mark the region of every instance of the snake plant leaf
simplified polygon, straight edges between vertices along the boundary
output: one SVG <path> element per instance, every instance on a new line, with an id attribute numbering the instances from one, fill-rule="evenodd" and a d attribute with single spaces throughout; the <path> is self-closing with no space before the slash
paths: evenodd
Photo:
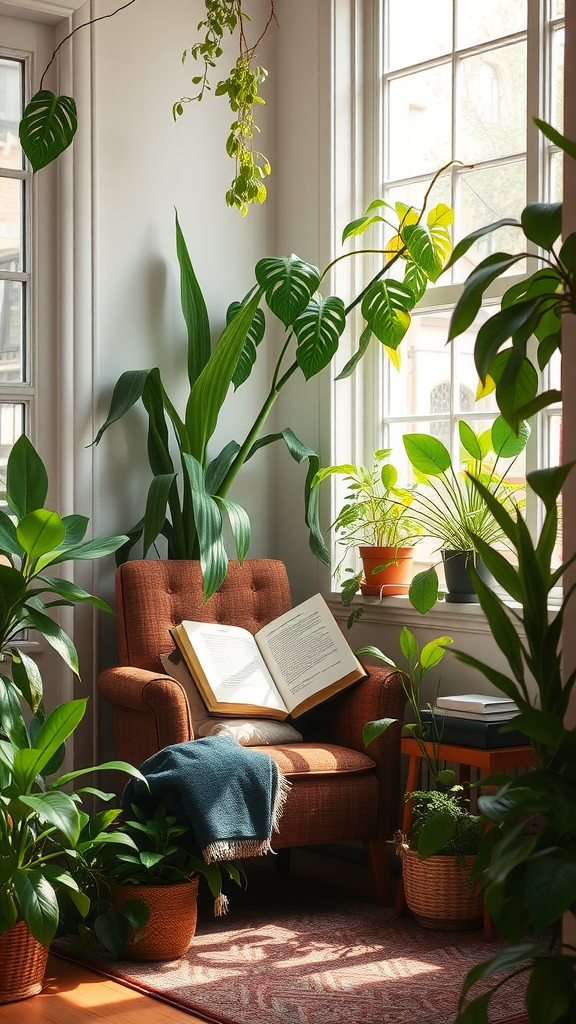
<path id="1" fill-rule="evenodd" d="M 241 310 L 225 328 L 207 364 L 191 389 L 187 405 L 186 423 L 190 444 L 190 452 L 203 467 L 206 455 L 206 447 L 216 428 L 220 410 L 225 400 L 232 378 L 245 343 L 246 337 L 262 295 L 262 289 L 257 289 L 250 299 L 245 302 Z"/>
<path id="2" fill-rule="evenodd" d="M 304 487 L 305 522 L 309 530 L 309 545 L 312 552 L 325 564 L 330 565 L 330 554 L 324 543 L 319 520 L 319 488 L 311 486 L 320 469 L 319 459 L 315 452 L 298 439 L 290 428 L 286 428 L 280 432 L 268 435 L 257 440 L 250 450 L 245 461 L 249 460 L 258 449 L 283 439 L 292 458 L 299 464 L 308 459 L 309 466 Z"/>
<path id="3" fill-rule="evenodd" d="M 475 268 L 466 280 L 463 291 L 454 309 L 451 320 L 448 337 L 449 341 L 460 335 L 472 325 L 479 311 L 485 291 L 489 285 L 522 258 L 522 254 L 514 256 L 501 252 L 497 252 L 490 255 Z M 453 256 L 447 267 L 455 260 Z"/>
<path id="4" fill-rule="evenodd" d="M 208 465 L 206 471 L 206 489 L 210 495 L 216 495 L 227 474 L 236 456 L 240 450 L 240 445 L 235 441 L 230 441 Z"/>
<path id="5" fill-rule="evenodd" d="M 302 260 L 294 253 L 288 257 L 266 258 L 256 264 L 255 272 L 258 283 L 263 290 L 269 307 L 285 326 L 289 326 L 305 309 L 320 283 L 320 274 L 318 268 Z"/>
<path id="6" fill-rule="evenodd" d="M 145 558 L 149 549 L 160 534 L 166 518 L 166 511 L 170 489 L 176 478 L 176 472 L 156 475 L 150 485 L 147 498 L 144 522 L 143 557 Z"/>
<path id="7" fill-rule="evenodd" d="M 334 295 L 324 298 L 320 296 L 312 299 L 305 309 L 294 321 L 292 326 L 298 342 L 296 357 L 298 364 L 302 370 L 306 379 L 310 379 L 323 369 L 331 360 L 338 348 L 340 338 L 346 326 L 346 315 L 343 301 Z"/>
<path id="8" fill-rule="evenodd" d="M 409 287 L 392 279 L 376 281 L 369 289 L 362 302 L 361 307 L 362 314 L 378 340 L 391 349 L 396 349 L 405 335 L 410 324 L 410 310 L 415 306 L 415 297 Z"/>
<path id="9" fill-rule="evenodd" d="M 210 358 L 211 348 L 209 319 L 203 295 L 194 272 L 192 264 L 176 211 L 175 215 L 176 231 L 176 248 L 180 271 L 180 284 L 181 306 L 188 333 L 188 356 L 187 361 L 189 382 L 191 387 L 204 368 Z"/>
<path id="10" fill-rule="evenodd" d="M 23 519 L 28 513 L 44 506 L 48 488 L 47 474 L 43 462 L 26 435 L 21 435 L 14 444 L 8 460 L 6 474 L 6 499 L 9 506 L 19 519 Z"/>
<path id="11" fill-rule="evenodd" d="M 521 214 L 521 221 L 524 232 L 527 238 L 543 249 L 550 250 L 561 234 L 562 228 L 562 203 L 530 203 L 523 210 Z"/>
<path id="12" fill-rule="evenodd" d="M 522 656 L 522 645 L 515 627 L 512 623 L 499 598 L 495 595 L 490 587 L 486 585 L 472 566 L 469 571 L 481 607 L 489 623 L 491 632 L 498 646 L 507 659 L 513 674 L 518 683 L 523 687 L 524 681 L 524 672 Z"/>
<path id="13" fill-rule="evenodd" d="M 169 474 L 175 470 L 169 449 L 169 436 L 165 413 L 164 394 L 159 370 L 155 368 L 147 374 L 142 391 L 142 401 L 148 415 L 148 455 L 151 469 L 154 475 Z"/>
<path id="14" fill-rule="evenodd" d="M 258 308 L 248 329 L 245 344 L 232 377 L 232 382 L 236 391 L 249 377 L 257 356 L 256 349 L 264 337 L 265 329 L 265 317 L 263 311 Z M 230 323 L 241 309 L 243 304 L 234 301 L 228 308 L 226 315 L 226 324 Z"/>
<path id="15" fill-rule="evenodd" d="M 437 438 L 430 435 L 420 434 L 408 434 L 403 437 L 404 446 L 409 459 L 414 468 L 425 475 L 439 476 L 448 470 L 451 466 L 451 457 L 445 445 Z"/>
<path id="16" fill-rule="evenodd" d="M 20 544 L 30 559 L 34 560 L 53 551 L 61 544 L 65 537 L 65 527 L 59 515 L 46 509 L 38 509 L 29 513 L 17 524 L 17 537 Z"/>
<path id="17" fill-rule="evenodd" d="M 235 544 L 239 563 L 242 564 L 248 552 L 251 540 L 251 529 L 249 517 L 245 510 L 238 504 L 230 500 L 219 496 L 215 496 L 214 500 L 227 514 Z"/>
<path id="18" fill-rule="evenodd" d="M 203 585 L 204 603 L 218 590 L 226 576 L 229 566 L 222 535 L 222 520 L 220 512 L 214 500 L 206 491 L 204 471 L 199 461 L 188 453 L 183 453 L 183 460 L 189 477 L 198 539 Z"/>
<path id="19" fill-rule="evenodd" d="M 18 868 L 13 871 L 12 879 L 17 899 L 23 917 L 35 938 L 45 947 L 49 947 L 56 932 L 59 918 L 59 909 L 55 891 L 41 869 Z"/>
<path id="20" fill-rule="evenodd" d="M 98 445 L 104 433 L 109 426 L 124 416 L 129 410 L 141 397 L 148 375 L 153 371 L 147 370 L 124 371 L 119 378 L 113 390 L 111 401 L 107 418 L 94 439 L 93 444 Z"/>
<path id="21" fill-rule="evenodd" d="M 370 326 L 366 326 L 363 331 L 360 337 L 357 351 L 352 356 L 345 365 L 343 369 L 335 379 L 340 380 L 348 378 L 353 372 L 365 353 L 372 337 L 372 330 Z"/>
<path id="22" fill-rule="evenodd" d="M 71 144 L 77 129 L 77 113 L 74 98 L 62 95 L 58 97 L 50 90 L 40 90 L 32 98 L 26 107 L 20 123 L 19 134 L 22 147 L 35 172 L 55 160 Z"/>

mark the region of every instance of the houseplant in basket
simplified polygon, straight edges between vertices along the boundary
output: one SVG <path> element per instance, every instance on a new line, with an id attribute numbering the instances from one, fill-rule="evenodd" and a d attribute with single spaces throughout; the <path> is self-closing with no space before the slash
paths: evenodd
<path id="1" fill-rule="evenodd" d="M 18 644 L 23 629 L 37 630 L 58 652 L 72 671 L 78 674 L 78 656 L 71 640 L 47 612 L 53 607 L 89 600 L 104 610 L 108 606 L 69 581 L 50 575 L 51 567 L 67 560 L 96 558 L 116 550 L 125 540 L 124 536 L 84 541 L 88 519 L 74 515 L 63 517 L 44 507 L 48 486 L 45 466 L 28 439 L 23 436 L 15 443 L 6 467 L 6 500 L 11 514 L 0 510 L 0 653 L 12 676 L 0 675 L 0 962 L 0 1000 L 7 1002 L 40 991 L 48 948 L 59 921 L 58 890 L 67 889 L 83 914 L 87 912 L 89 902 L 62 863 L 65 851 L 75 851 L 85 817 L 78 807 L 83 789 L 71 795 L 63 787 L 92 768 L 55 777 L 65 757 L 65 742 L 84 716 L 86 700 L 71 701 L 45 713 L 41 675 L 35 661 Z M 142 779 L 139 771 L 120 761 L 100 767 L 116 767 Z M 113 840 L 117 846 L 130 842 L 119 833 Z M 30 707 L 25 720 L 22 710 L 23 702 Z M 105 800 L 112 795 L 95 791 Z"/>
<path id="2" fill-rule="evenodd" d="M 363 564 L 363 572 L 342 584 L 345 592 L 359 589 L 366 595 L 391 595 L 407 593 L 412 574 L 413 539 L 423 530 L 410 519 L 411 493 L 405 489 L 397 487 L 398 470 L 388 461 L 392 449 L 374 451 L 372 468 L 347 464 L 320 469 L 312 481 L 312 490 L 324 480 L 335 475 L 344 475 L 347 491 L 345 501 L 332 525 L 339 544 L 345 551 L 335 571 L 340 574 L 342 563 L 350 551 L 357 548 Z"/>
<path id="3" fill-rule="evenodd" d="M 132 805 L 133 817 L 123 821 L 122 832 L 131 840 L 131 846 L 119 851 L 107 845 L 92 844 L 86 855 L 70 863 L 70 870 L 84 890 L 92 894 L 94 910 L 82 927 L 76 907 L 68 905 L 68 919 L 70 930 L 79 932 L 80 940 L 74 940 L 77 947 L 84 948 L 97 938 L 113 955 L 140 960 L 171 960 L 182 956 L 189 947 L 196 929 L 198 884 L 200 875 L 205 877 L 215 899 L 215 914 L 225 913 L 228 901 L 222 893 L 222 869 L 239 885 L 244 879 L 243 868 L 227 861 L 207 864 L 191 851 L 188 839 L 191 830 L 167 812 L 166 807 L 160 803 L 152 814 Z M 130 927 L 129 912 L 135 901 L 144 904 L 150 914 L 143 926 Z"/>
<path id="4" fill-rule="evenodd" d="M 517 435 L 500 415 L 489 430 L 479 435 L 463 420 L 458 421 L 459 436 L 462 449 L 459 470 L 454 469 L 449 451 L 439 439 L 429 435 L 415 433 L 403 435 L 404 445 L 418 484 L 411 507 L 411 515 L 421 526 L 426 535 L 440 542 L 448 593 L 445 600 L 455 602 L 477 601 L 469 570 L 472 566 L 484 573 L 475 538 L 480 537 L 487 545 L 507 544 L 507 535 L 479 492 L 472 483 L 469 474 L 481 480 L 488 491 L 501 505 L 513 512 L 522 504 L 523 483 L 514 481 L 511 472 L 512 466 L 525 447 L 530 433 L 527 423 L 521 424 Z M 414 577 L 408 593 L 414 607 L 423 614 L 433 606 L 438 596 L 438 578 L 435 565 Z"/>
<path id="5" fill-rule="evenodd" d="M 428 671 L 440 663 L 452 640 L 446 636 L 437 638 L 420 649 L 416 637 L 404 626 L 400 635 L 400 646 L 407 663 L 407 670 L 401 669 L 377 648 L 370 646 L 357 651 L 357 655 L 372 656 L 395 667 L 400 674 L 406 696 L 414 721 L 404 725 L 404 734 L 417 741 L 422 761 L 427 767 L 431 790 L 407 794 L 406 799 L 413 801 L 413 824 L 409 838 L 402 832 L 396 833 L 397 851 L 402 857 L 404 886 L 407 905 L 424 927 L 461 930 L 476 927 L 482 917 L 482 901 L 478 885 L 472 881 L 472 865 L 483 841 L 483 830 L 478 816 L 470 813 L 462 788 L 455 784 L 455 771 L 441 768 L 439 753 L 442 725 L 433 714 L 430 723 L 423 723 L 421 711 L 421 686 Z M 366 723 L 362 732 L 366 746 L 389 728 L 395 720 L 387 718 Z"/>

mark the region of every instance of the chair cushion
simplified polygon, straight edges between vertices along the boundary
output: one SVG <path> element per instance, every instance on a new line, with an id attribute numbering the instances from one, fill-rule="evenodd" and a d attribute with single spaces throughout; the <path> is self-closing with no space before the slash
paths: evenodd
<path id="1" fill-rule="evenodd" d="M 274 745 L 263 747 L 256 746 L 252 748 L 270 754 L 286 777 L 359 773 L 371 771 L 375 768 L 375 762 L 367 755 L 351 749 L 332 744 L 298 743 L 279 746 Z"/>

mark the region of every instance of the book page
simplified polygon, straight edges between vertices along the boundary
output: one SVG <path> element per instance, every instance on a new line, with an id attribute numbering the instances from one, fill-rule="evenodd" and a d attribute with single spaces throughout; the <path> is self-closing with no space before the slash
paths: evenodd
<path id="1" fill-rule="evenodd" d="M 285 705 L 263 660 L 253 636 L 245 629 L 224 624 L 184 621 L 182 626 L 205 675 L 217 703 L 243 704 L 286 711 Z"/>
<path id="2" fill-rule="evenodd" d="M 321 595 L 315 596 L 281 616 L 257 632 L 256 641 L 289 711 L 294 709 L 304 702 L 306 698 L 328 687 L 352 673 L 357 672 L 360 679 L 364 672 L 341 632 L 337 623 Z"/>

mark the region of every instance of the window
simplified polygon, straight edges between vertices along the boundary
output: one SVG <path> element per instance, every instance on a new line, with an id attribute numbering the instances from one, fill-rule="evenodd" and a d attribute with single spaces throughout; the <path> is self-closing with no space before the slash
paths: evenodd
<path id="1" fill-rule="evenodd" d="M 455 210 L 453 236 L 456 241 L 474 229 L 504 217 L 518 216 L 527 201 L 561 199 L 561 153 L 539 135 L 526 113 L 533 110 L 562 129 L 563 0 L 481 0 L 380 0 L 378 139 L 377 168 L 374 192 L 392 203 L 401 200 L 420 207 L 436 170 L 456 160 L 435 183 L 428 205 L 444 202 Z M 372 439 L 374 447 L 393 448 L 393 460 L 407 483 L 411 478 L 401 436 L 410 432 L 431 433 L 450 448 L 454 464 L 459 463 L 458 419 L 466 419 L 477 433 L 487 429 L 499 413 L 493 394 L 475 401 L 478 382 L 473 359 L 474 340 L 481 322 L 494 312 L 499 296 L 516 279 L 511 276 L 499 284 L 473 326 L 452 345 L 446 345 L 449 320 L 462 283 L 474 265 L 494 251 L 522 252 L 523 237 L 517 229 L 506 227 L 482 239 L 426 293 L 413 314 L 411 327 L 401 346 L 401 367 L 394 368 L 379 345 L 378 432 Z M 533 467 L 560 462 L 561 410 L 553 406 L 533 422 L 528 451 L 513 465 L 515 481 Z M 559 363 L 548 368 L 545 386 L 557 386 Z M 515 266 L 514 273 L 529 271 L 529 259 Z"/>
<path id="2" fill-rule="evenodd" d="M 24 159 L 18 136 L 18 126 L 24 102 L 26 64 L 23 57 L 0 53 L 0 479 L 4 474 L 7 460 L 12 446 L 25 427 L 25 406 L 23 391 L 29 391 L 28 348 L 29 302 L 29 226 L 28 222 L 30 174 L 24 165 Z"/>

